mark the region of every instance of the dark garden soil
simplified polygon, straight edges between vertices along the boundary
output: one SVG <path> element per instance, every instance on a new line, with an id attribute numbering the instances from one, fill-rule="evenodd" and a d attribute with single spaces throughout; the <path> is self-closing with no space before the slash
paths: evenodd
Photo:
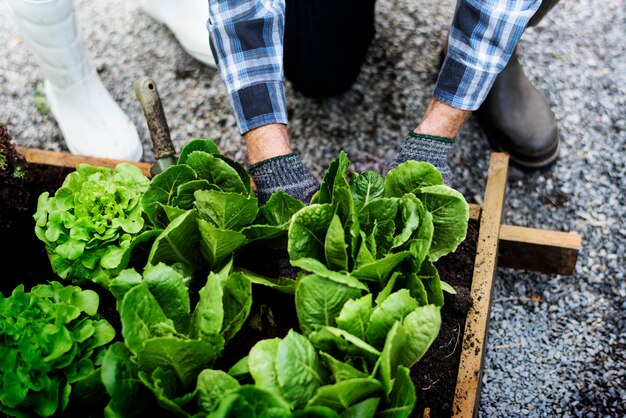
<path id="1" fill-rule="evenodd" d="M 60 187 L 65 177 L 74 169 L 67 168 L 28 164 L 15 149 L 5 128 L 0 125 L 0 235 L 4 244 L 0 254 L 0 262 L 3 270 L 0 290 L 4 294 L 10 293 L 18 284 L 23 283 L 27 290 L 34 285 L 54 278 L 43 243 L 34 235 L 35 223 L 33 216 L 36 210 L 38 197 L 46 190 L 52 194 Z"/>
<path id="2" fill-rule="evenodd" d="M 33 217 L 36 210 L 38 196 L 46 190 L 52 194 L 62 183 L 66 175 L 73 171 L 67 168 L 25 164 L 25 170 L 26 176 L 23 185 L 10 188 L 0 185 L 0 234 L 4 243 L 3 248 L 0 252 L 3 274 L 1 286 L 3 294 L 9 292 L 16 286 L 22 282 L 28 290 L 34 285 L 50 280 L 55 280 L 43 243 L 35 236 L 35 221 Z"/>
<path id="3" fill-rule="evenodd" d="M 53 194 L 61 185 L 65 177 L 74 169 L 26 163 L 20 155 L 6 155 L 16 151 L 6 148 L 6 130 L 0 125 L 0 163 L 0 235 L 4 243 L 0 253 L 0 261 L 3 271 L 0 283 L 0 292 L 6 296 L 21 282 L 27 290 L 34 285 L 58 279 L 52 271 L 43 243 L 35 236 L 33 216 L 37 206 L 37 199 L 42 192 L 47 191 Z M 471 305 L 469 290 L 471 283 L 478 231 L 478 222 L 470 221 L 467 237 L 456 252 L 439 260 L 437 266 L 442 280 L 453 286 L 457 291 L 456 295 L 445 294 L 445 303 L 442 309 L 442 327 L 439 335 L 428 352 L 410 372 L 416 387 L 417 399 L 414 416 L 421 416 L 424 407 L 430 408 L 430 417 L 445 417 L 451 415 L 453 398 L 467 312 Z M 252 346 L 261 339 L 285 336 L 290 329 L 297 328 L 297 319 L 292 297 L 257 285 L 254 290 L 252 311 L 249 321 L 229 344 L 226 351 L 228 355 L 221 359 L 215 366 L 226 370 L 237 360 L 246 355 Z M 119 320 L 113 298 L 106 292 L 99 292 L 101 299 L 101 313 L 119 330 Z M 23 181 L 18 179 L 12 174 L 19 165 L 18 172 L 24 171 Z"/>

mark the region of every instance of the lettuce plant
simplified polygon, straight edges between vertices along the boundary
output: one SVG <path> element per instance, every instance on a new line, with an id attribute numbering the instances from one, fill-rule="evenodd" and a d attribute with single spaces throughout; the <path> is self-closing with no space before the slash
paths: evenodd
<path id="1" fill-rule="evenodd" d="M 115 337 L 115 331 L 108 322 L 97 315 L 99 299 L 95 292 L 72 286 L 65 287 L 56 281 L 49 284 L 34 286 L 30 292 L 24 292 L 23 285 L 18 286 L 9 297 L 0 296 L 0 411 L 10 416 L 23 417 L 38 416 L 47 417 L 64 410 L 67 406 L 73 387 L 96 372 L 101 360 L 101 349 Z"/>
<path id="2" fill-rule="evenodd" d="M 441 323 L 440 308 L 433 304 L 422 304 L 405 288 L 394 291 L 397 274 L 375 300 L 372 294 L 348 283 L 313 275 L 302 276 L 296 287 L 296 306 L 304 335 L 292 330 L 286 337 L 259 341 L 241 362 L 228 373 L 242 381 L 252 381 L 265 398 L 272 398 L 269 404 L 280 408 L 282 416 L 292 416 L 290 412 L 326 417 L 352 416 L 367 417 L 408 417 L 413 410 L 416 397 L 409 370 L 426 352 L 438 334 Z M 213 388 L 224 398 L 215 410 L 224 412 L 224 416 L 236 416 L 237 411 L 249 408 L 259 412 L 247 386 L 234 385 L 230 381 L 227 386 Z"/>
<path id="3" fill-rule="evenodd" d="M 227 384 L 232 383 L 226 373 L 212 370 L 213 363 L 221 354 L 225 346 L 242 327 L 250 312 L 252 301 L 252 282 L 256 280 L 241 272 L 234 271 L 231 262 L 218 272 L 211 272 L 200 290 L 196 302 L 192 303 L 185 270 L 159 263 L 153 266 L 149 264 L 141 275 L 133 269 L 124 270 L 111 284 L 111 290 L 116 297 L 121 318 L 124 341 L 114 344 L 106 353 L 102 370 L 103 381 L 111 400 L 105 411 L 113 416 L 134 416 L 156 410 L 164 410 L 173 416 L 190 416 L 200 412 L 211 412 L 206 399 L 213 390 L 217 382 Z"/>
<path id="4" fill-rule="evenodd" d="M 260 246 L 285 249 L 289 224 L 292 215 L 305 205 L 301 202 L 282 192 L 275 193 L 262 208 L 258 206 L 258 201 L 251 188 L 251 181 L 245 169 L 238 163 L 220 154 L 215 144 L 210 140 L 198 140 L 189 141 L 180 153 L 177 163 L 154 177 L 141 201 L 141 205 L 154 230 L 147 232 L 143 238 L 149 245 L 147 263 L 153 265 L 161 262 L 170 265 L 177 263 L 183 264 L 191 271 L 218 271 L 231 261 L 233 257 L 245 247 Z"/>
<path id="5" fill-rule="evenodd" d="M 119 273 L 128 261 L 126 256 L 133 238 L 144 230 L 145 225 L 139 203 L 141 197 L 148 187 L 149 181 L 138 168 L 128 163 L 121 163 L 113 170 L 107 167 L 94 167 L 84 163 L 76 167 L 76 171 L 69 174 L 62 185 L 52 197 L 46 191 L 39 197 L 37 210 L 34 216 L 36 222 L 35 233 L 44 242 L 54 271 L 63 279 L 71 279 L 78 282 L 89 280 L 96 282 L 106 288 L 110 279 Z"/>
<path id="6" fill-rule="evenodd" d="M 391 170 L 384 179 L 377 173 L 370 171 L 353 174 L 349 182 L 347 169 L 349 164 L 346 154 L 342 152 L 330 166 L 316 195 L 312 197 L 311 205 L 301 210 L 293 217 L 289 231 L 289 253 L 292 264 L 324 277 L 341 281 L 361 281 L 366 283 L 370 291 L 377 292 L 383 289 L 394 271 L 402 272 L 402 280 L 411 280 L 411 275 L 430 276 L 436 272 L 432 264 L 441 257 L 455 250 L 465 237 L 469 215 L 468 204 L 459 192 L 444 185 L 441 175 L 433 165 L 422 162 L 408 161 Z M 432 283 L 430 293 L 441 293 L 438 283 Z"/>
<path id="7" fill-rule="evenodd" d="M 444 185 L 440 173 L 430 164 L 411 161 L 401 164 L 389 172 L 385 178 L 374 172 L 355 173 L 348 182 L 348 158 L 343 152 L 330 166 L 317 193 L 309 206 L 298 211 L 293 217 L 289 231 L 289 252 L 292 263 L 311 274 L 300 278 L 296 291 L 296 307 L 301 328 L 307 335 L 320 326 L 337 327 L 337 317 L 347 302 L 371 292 L 378 309 L 392 293 L 405 289 L 405 297 L 401 300 L 411 301 L 395 319 L 401 319 L 417 307 L 432 304 L 439 307 L 443 305 L 442 285 L 434 261 L 451 252 L 464 240 L 469 216 L 468 205 L 460 193 Z M 369 332 L 368 338 L 375 338 L 375 346 L 379 351 L 394 321 L 388 321 L 383 329 Z"/>
<path id="8" fill-rule="evenodd" d="M 366 418 L 381 417 L 408 417 L 413 410 L 416 397 L 408 366 L 416 352 L 425 349 L 431 343 L 427 340 L 420 340 L 416 343 L 407 343 L 407 339 L 420 335 L 420 331 L 404 333 L 415 325 L 423 329 L 420 324 L 415 322 L 416 313 L 412 318 L 407 317 L 406 327 L 395 324 L 388 337 L 389 341 L 388 348 L 380 352 L 363 341 L 339 330 L 325 330 L 328 334 L 319 338 L 311 336 L 307 337 L 291 329 L 285 337 L 259 341 L 244 358 L 226 373 L 218 370 L 204 370 L 199 377 L 210 379 L 213 384 L 209 391 L 198 391 L 198 397 L 210 417 L 268 416 L 287 417 L 317 417 L 336 418 L 350 416 Z M 351 353 L 348 359 L 338 360 L 335 353 L 331 354 L 333 344 Z M 373 360 L 374 368 L 368 372 L 361 369 L 366 357 Z M 429 329 L 439 329 L 436 321 Z M 429 338 L 433 335 L 433 331 L 427 331 Z"/>

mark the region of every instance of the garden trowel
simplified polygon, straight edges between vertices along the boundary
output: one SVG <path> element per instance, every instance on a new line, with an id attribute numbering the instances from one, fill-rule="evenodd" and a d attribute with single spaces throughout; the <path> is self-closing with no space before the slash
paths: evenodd
<path id="1" fill-rule="evenodd" d="M 149 76 L 143 76 L 134 83 L 134 88 L 136 96 L 142 107 L 148 125 L 154 152 L 155 162 L 151 167 L 150 171 L 153 177 L 162 172 L 170 166 L 176 164 L 176 152 L 170 137 L 170 133 L 156 84 Z"/>

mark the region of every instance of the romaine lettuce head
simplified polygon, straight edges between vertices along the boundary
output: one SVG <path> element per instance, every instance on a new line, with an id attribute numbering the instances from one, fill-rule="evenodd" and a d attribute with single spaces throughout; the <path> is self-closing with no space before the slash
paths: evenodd
<path id="1" fill-rule="evenodd" d="M 426 162 L 408 161 L 397 166 L 384 177 L 373 171 L 349 174 L 347 155 L 342 151 L 337 159 L 331 163 L 324 177 L 319 191 L 313 198 L 311 204 L 299 210 L 293 215 L 288 236 L 288 249 L 291 263 L 312 273 L 328 277 L 328 271 L 344 273 L 370 283 L 370 291 L 382 290 L 394 271 L 407 276 L 420 270 L 426 259 L 432 262 L 454 251 L 465 238 L 469 214 L 468 205 L 461 193 L 444 185 L 441 175 L 433 165 Z"/>
<path id="2" fill-rule="evenodd" d="M 52 197 L 46 191 L 39 197 L 37 210 L 34 216 L 36 222 L 35 233 L 44 242 L 54 271 L 62 278 L 78 281 L 92 280 L 107 288 L 109 280 L 124 268 L 124 255 L 134 237 L 144 231 L 145 227 L 139 202 L 149 184 L 149 179 L 136 167 L 128 163 L 120 163 L 113 171 L 108 167 L 96 167 L 86 164 L 77 165 L 76 171 L 69 174 L 62 185 Z"/>

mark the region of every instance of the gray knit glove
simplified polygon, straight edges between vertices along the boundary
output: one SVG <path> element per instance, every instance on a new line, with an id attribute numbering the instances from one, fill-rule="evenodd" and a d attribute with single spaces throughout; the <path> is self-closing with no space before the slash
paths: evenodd
<path id="1" fill-rule="evenodd" d="M 264 205 L 272 194 L 278 190 L 282 190 L 297 199 L 308 205 L 313 195 L 319 188 L 319 183 L 303 164 L 295 152 L 287 155 L 277 157 L 262 161 L 251 166 L 248 170 L 256 186 L 257 196 L 260 205 Z M 279 276 L 283 277 L 296 278 L 299 269 L 290 264 L 288 250 L 282 250 L 277 254 L 278 272 Z"/>
<path id="2" fill-rule="evenodd" d="M 441 173 L 445 184 L 449 185 L 452 179 L 452 175 L 447 160 L 449 152 L 454 144 L 454 140 L 446 138 L 428 135 L 418 134 L 414 132 L 409 132 L 392 164 L 392 168 L 408 160 L 423 161 L 433 164 Z"/>
<path id="3" fill-rule="evenodd" d="M 292 153 L 285 155 L 272 158 L 259 162 L 250 166 L 248 170 L 255 184 L 260 205 L 264 204 L 274 192 L 281 190 L 308 205 L 312 196 L 319 188 L 319 183 L 304 165 L 296 153 Z"/>

